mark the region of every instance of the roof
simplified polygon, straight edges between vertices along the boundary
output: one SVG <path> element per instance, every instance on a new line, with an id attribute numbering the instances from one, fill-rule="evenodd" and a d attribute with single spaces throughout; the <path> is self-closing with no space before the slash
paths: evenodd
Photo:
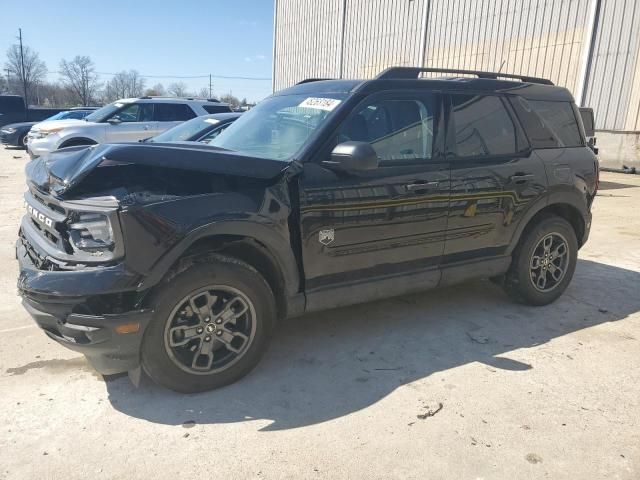
<path id="1" fill-rule="evenodd" d="M 154 96 L 142 96 L 144 97 L 139 97 L 119 99 L 118 102 L 127 103 L 131 103 L 135 102 L 142 103 L 147 103 L 153 101 L 160 101 L 163 103 L 193 103 L 206 104 L 225 105 L 229 105 L 214 99 L 207 99 L 192 97 L 176 97 Z"/>
<path id="2" fill-rule="evenodd" d="M 438 69 L 423 69 L 399 67 L 383 71 L 377 78 L 366 80 L 320 80 L 310 79 L 276 93 L 275 95 L 347 93 L 362 93 L 366 94 L 384 90 L 407 89 L 423 89 L 475 93 L 507 93 L 516 94 L 531 99 L 539 99 L 561 101 L 573 101 L 573 96 L 566 88 L 552 85 L 550 81 L 533 77 L 486 72 L 458 71 L 462 74 L 478 76 L 444 76 L 436 78 L 417 78 L 417 74 L 425 70 L 430 72 L 443 73 L 448 72 Z M 396 74 L 391 76 L 389 72 Z"/>

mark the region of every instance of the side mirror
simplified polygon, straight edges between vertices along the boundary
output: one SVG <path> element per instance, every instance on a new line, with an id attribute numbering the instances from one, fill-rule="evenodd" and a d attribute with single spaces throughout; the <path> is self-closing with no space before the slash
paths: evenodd
<path id="1" fill-rule="evenodd" d="M 338 144 L 333 150 L 331 154 L 331 160 L 322 162 L 322 164 L 330 168 L 338 169 L 343 171 L 352 172 L 372 170 L 378 168 L 378 157 L 373 147 L 368 142 L 351 141 Z"/>
<path id="2" fill-rule="evenodd" d="M 112 125 L 117 125 L 123 122 L 117 116 L 108 119 L 107 122 L 108 123 Z"/>

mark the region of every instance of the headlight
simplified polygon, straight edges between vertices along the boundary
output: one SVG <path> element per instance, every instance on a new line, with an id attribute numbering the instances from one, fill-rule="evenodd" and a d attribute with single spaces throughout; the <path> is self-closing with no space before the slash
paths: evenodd
<path id="1" fill-rule="evenodd" d="M 69 226 L 70 231 L 69 235 L 74 245 L 78 248 L 85 251 L 96 253 L 112 249 L 114 245 L 113 236 L 113 232 L 109 218 L 105 215 L 97 213 L 79 212 L 73 222 Z"/>
<path id="2" fill-rule="evenodd" d="M 57 133 L 63 129 L 62 127 L 58 127 L 60 128 L 56 128 L 44 130 L 31 131 L 32 136 L 37 139 L 46 137 L 51 134 Z"/>
<path id="3" fill-rule="evenodd" d="M 12 127 L 8 127 L 10 128 L 3 129 L 1 130 L 5 133 L 11 134 L 16 132 L 17 129 Z"/>

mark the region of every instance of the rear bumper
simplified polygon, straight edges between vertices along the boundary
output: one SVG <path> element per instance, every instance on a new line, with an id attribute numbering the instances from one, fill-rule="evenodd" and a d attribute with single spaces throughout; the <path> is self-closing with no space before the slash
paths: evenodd
<path id="1" fill-rule="evenodd" d="M 113 374 L 132 370 L 140 366 L 140 349 L 144 332 L 153 314 L 150 309 L 135 309 L 122 312 L 96 315 L 80 313 L 88 310 L 86 302 L 88 298 L 117 286 L 132 285 L 131 276 L 122 268 L 111 267 L 102 269 L 71 271 L 47 271 L 37 269 L 27 252 L 22 240 L 18 240 L 16 247 L 16 254 L 20 267 L 18 287 L 24 306 L 36 323 L 49 337 L 67 348 L 84 354 L 97 371 L 103 374 Z M 119 333 L 118 328 L 126 325 L 130 333 Z"/>

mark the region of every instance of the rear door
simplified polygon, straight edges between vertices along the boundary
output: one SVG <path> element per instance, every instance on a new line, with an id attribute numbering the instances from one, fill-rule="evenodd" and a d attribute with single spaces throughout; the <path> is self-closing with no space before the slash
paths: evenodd
<path id="1" fill-rule="evenodd" d="M 185 103 L 157 103 L 154 107 L 155 130 L 154 135 L 156 135 L 185 121 L 196 117 L 197 116 L 190 106 Z"/>
<path id="2" fill-rule="evenodd" d="M 299 182 L 302 240 L 302 253 L 308 298 L 313 291 L 358 282 L 364 282 L 412 272 L 432 272 L 422 287 L 436 285 L 439 279 L 438 267 L 443 249 L 447 218 L 449 179 L 449 169 L 443 155 L 444 140 L 441 117 L 441 98 L 439 94 L 420 92 L 374 94 L 366 98 L 347 117 L 315 162 L 306 163 Z M 380 159 L 378 169 L 355 173 L 334 172 L 324 167 L 319 162 L 330 159 L 330 152 L 335 145 L 348 141 L 361 141 L 371 143 Z M 405 292 L 415 288 L 408 279 L 399 276 L 397 281 Z M 356 298 L 363 290 L 354 287 L 351 294 Z"/>
<path id="3" fill-rule="evenodd" d="M 452 94 L 447 97 L 449 125 L 447 139 L 448 157 L 451 161 L 451 193 L 448 228 L 444 252 L 443 264 L 503 256 L 525 211 L 545 193 L 547 183 L 544 165 L 533 152 L 507 98 L 497 95 L 471 94 Z"/>

